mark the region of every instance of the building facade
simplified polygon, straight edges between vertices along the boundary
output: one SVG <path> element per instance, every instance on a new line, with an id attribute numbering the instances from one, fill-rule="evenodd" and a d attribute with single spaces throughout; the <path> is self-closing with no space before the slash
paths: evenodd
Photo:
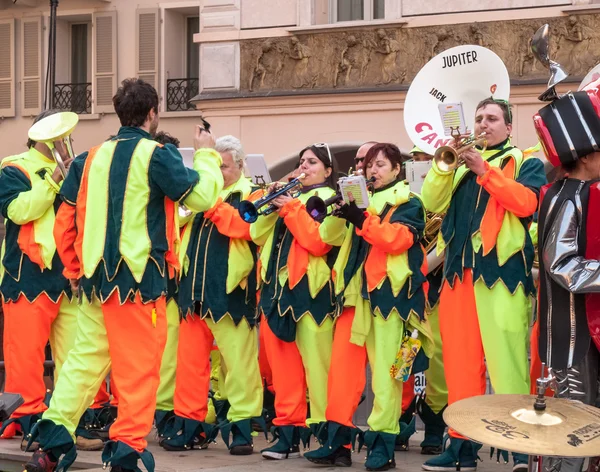
<path id="1" fill-rule="evenodd" d="M 494 50 L 504 60 L 511 75 L 511 100 L 514 105 L 514 141 L 523 148 L 536 143 L 531 117 L 540 106 L 537 98 L 547 80 L 547 72 L 530 54 L 529 40 L 539 25 L 550 23 L 553 36 L 553 57 L 572 73 L 564 89 L 576 88 L 586 72 L 600 61 L 600 5 L 593 0 L 386 0 L 96 0 L 61 0 L 57 11 L 57 78 L 53 92 L 58 107 L 80 113 L 81 121 L 73 135 L 75 152 L 83 151 L 114 134 L 119 125 L 110 101 L 121 79 L 138 75 L 156 86 L 161 98 L 161 128 L 180 138 L 183 146 L 191 146 L 193 129 L 201 114 L 213 125 L 216 135 L 233 134 L 240 137 L 248 153 L 264 154 L 270 165 L 312 143 L 323 142 L 345 145 L 372 140 L 393 142 L 406 149 L 412 146 L 403 124 L 403 102 L 412 78 L 432 56 L 458 44 L 478 44 Z M 48 0 L 0 0 L 0 133 L 5 136 L 3 156 L 23 151 L 32 118 L 45 106 L 49 15 Z"/>

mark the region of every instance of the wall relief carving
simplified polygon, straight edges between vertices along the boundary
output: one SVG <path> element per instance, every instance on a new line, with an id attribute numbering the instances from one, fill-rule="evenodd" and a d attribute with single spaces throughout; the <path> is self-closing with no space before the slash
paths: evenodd
<path id="1" fill-rule="evenodd" d="M 423 65 L 434 56 L 447 49 L 462 44 L 476 44 L 493 50 L 503 59 L 513 80 L 544 79 L 548 77 L 547 71 L 535 60 L 530 50 L 530 41 L 536 30 L 546 22 L 551 26 L 551 57 L 558 62 L 574 77 L 582 77 L 600 61 L 600 15 L 588 14 L 557 18 L 507 21 L 411 28 L 404 27 L 357 30 L 300 35 L 288 37 L 241 41 L 241 91 L 259 92 L 310 89 L 383 88 L 400 84 L 409 84 Z"/>

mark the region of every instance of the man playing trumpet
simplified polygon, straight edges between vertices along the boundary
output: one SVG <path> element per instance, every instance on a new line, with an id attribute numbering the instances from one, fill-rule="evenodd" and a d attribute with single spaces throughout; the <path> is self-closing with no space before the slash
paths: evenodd
<path id="1" fill-rule="evenodd" d="M 0 268 L 0 283 L 4 312 L 4 357 L 6 368 L 5 391 L 19 393 L 24 397 L 24 402 L 3 426 L 3 437 L 13 437 L 17 423 L 23 433 L 22 450 L 27 445 L 27 437 L 31 428 L 46 409 L 44 402 L 46 391 L 43 376 L 46 344 L 50 339 L 57 377 L 74 340 L 76 323 L 77 306 L 73 299 L 69 282 L 62 274 L 63 266 L 58 256 L 53 235 L 55 212 L 60 202 L 58 195 L 63 176 L 49 147 L 44 142 L 36 142 L 29 139 L 27 152 L 3 159 L 0 174 L 0 208 L 5 219 L 6 237 L 2 250 L 2 264 Z M 63 156 L 65 166 L 69 166 L 72 159 L 67 156 L 63 142 L 57 141 L 56 148 Z M 34 124 L 45 118 L 55 114 L 55 110 L 47 110 L 35 118 Z"/>
<path id="2" fill-rule="evenodd" d="M 439 250 L 445 249 L 444 277 L 440 297 L 439 316 L 445 372 L 448 388 L 449 404 L 468 397 L 484 394 L 486 390 L 485 369 L 487 365 L 493 389 L 496 393 L 529 394 L 527 346 L 529 311 L 528 297 L 534 290 L 531 274 L 534 251 L 527 229 L 538 204 L 539 189 L 546 181 L 542 162 L 536 158 L 524 158 L 522 152 L 510 143 L 512 120 L 510 106 L 507 102 L 488 98 L 477 104 L 475 121 L 475 137 L 485 133 L 488 148 L 484 151 L 471 148 L 460 154 L 465 164 L 446 171 L 441 170 L 435 159 L 423 185 L 422 195 L 426 210 L 445 215 L 438 241 Z M 475 470 L 479 446 L 450 430 L 451 444 L 442 455 L 425 462 L 424 470 Z M 527 456 L 514 454 L 514 470 L 527 467 Z"/>

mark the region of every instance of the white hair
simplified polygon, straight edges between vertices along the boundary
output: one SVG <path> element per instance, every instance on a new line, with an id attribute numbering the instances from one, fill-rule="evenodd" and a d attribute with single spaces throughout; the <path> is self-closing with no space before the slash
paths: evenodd
<path id="1" fill-rule="evenodd" d="M 231 135 L 227 135 L 217 138 L 215 145 L 215 150 L 220 153 L 229 152 L 232 156 L 234 162 L 243 167 L 245 160 L 245 154 L 243 148 L 239 139 Z"/>

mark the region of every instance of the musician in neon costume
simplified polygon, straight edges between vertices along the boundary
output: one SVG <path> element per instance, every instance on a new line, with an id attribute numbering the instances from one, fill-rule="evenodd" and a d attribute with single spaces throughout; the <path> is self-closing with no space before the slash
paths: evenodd
<path id="1" fill-rule="evenodd" d="M 261 246 L 260 265 L 261 293 L 259 307 L 262 334 L 273 378 L 276 417 L 273 421 L 276 443 L 260 452 L 266 459 L 281 460 L 300 456 L 299 447 L 302 437 L 306 442 L 311 433 L 317 433 L 325 418 L 327 403 L 327 383 L 333 338 L 333 317 L 335 313 L 335 297 L 330 273 L 338 248 L 344 240 L 346 226 L 343 219 L 330 215 L 321 222 L 314 221 L 307 211 L 305 205 L 309 198 L 316 195 L 325 200 L 335 194 L 336 172 L 334 158 L 326 142 L 305 147 L 298 156 L 298 172 L 304 174 L 300 196 L 281 195 L 273 201 L 279 211 L 267 216 L 260 216 L 251 227 L 251 234 L 254 241 Z M 308 387 L 311 416 L 307 418 L 306 387 Z"/>
<path id="2" fill-rule="evenodd" d="M 179 288 L 178 301 L 183 318 L 180 327 L 174 400 L 174 416 L 161 434 L 160 445 L 168 451 L 180 451 L 190 449 L 197 445 L 203 449 L 215 437 L 220 427 L 225 443 L 233 455 L 247 455 L 253 453 L 252 422 L 261 422 L 262 404 L 262 388 L 258 363 L 258 335 L 256 329 L 256 248 L 250 236 L 250 224 L 242 219 L 238 210 L 241 201 L 257 199 L 259 191 L 243 174 L 245 156 L 240 141 L 232 136 L 222 136 L 216 142 L 215 148 L 221 155 L 224 187 L 215 206 L 209 210 L 195 215 L 183 228 L 180 259 L 183 270 Z M 217 428 L 207 423 L 210 370 L 209 358 L 214 340 L 217 344 L 228 374 L 220 386 L 230 406 L 223 421 Z"/>
<path id="3" fill-rule="evenodd" d="M 444 275 L 440 296 L 439 317 L 449 405 L 461 399 L 486 393 L 485 368 L 486 364 L 495 393 L 529 393 L 528 354 L 529 297 L 535 290 L 531 274 L 535 250 L 527 230 L 538 205 L 539 188 L 547 182 L 542 162 L 534 157 L 524 158 L 523 153 L 511 144 L 512 118 L 509 103 L 489 98 L 479 103 L 476 109 L 474 132 L 476 136 L 486 132 L 487 150 L 470 149 L 462 154 L 465 163 L 454 170 L 442 171 L 435 161 L 424 182 L 422 195 L 426 210 L 445 216 L 438 238 L 438 251 L 445 250 Z M 433 471 L 475 470 L 477 466 L 477 452 L 480 446 L 450 430 L 451 442 L 442 455 L 426 461 L 422 468 Z M 527 456 L 513 453 L 514 469 L 527 469 Z"/>
<path id="4" fill-rule="evenodd" d="M 365 162 L 366 178 L 375 177 L 374 189 L 366 211 L 360 209 L 354 202 L 343 205 L 338 213 L 350 223 L 333 271 L 336 293 L 339 297 L 340 313 L 336 320 L 331 367 L 328 382 L 328 401 L 324 444 L 319 449 L 305 453 L 304 457 L 316 464 L 346 467 L 352 465 L 351 444 L 355 435 L 363 436 L 355 427 L 352 420 L 365 386 L 366 363 L 369 362 L 373 374 L 372 388 L 375 395 L 373 409 L 368 419 L 369 430 L 363 435 L 368 451 L 365 467 L 371 471 L 384 471 L 395 467 L 394 446 L 399 430 L 403 382 L 395 379 L 391 371 L 405 333 L 416 329 L 423 340 L 423 351 L 430 356 L 433 348 L 428 325 L 425 321 L 426 287 L 426 259 L 420 241 L 425 225 L 425 213 L 420 198 L 411 192 L 402 175 L 402 156 L 395 144 L 379 143 L 371 147 L 366 156 Z"/>
<path id="5" fill-rule="evenodd" d="M 540 336 L 539 341 L 539 356 L 553 372 L 557 381 L 557 397 L 580 401 L 592 405 L 598 405 L 598 383 L 600 379 L 600 269 L 600 234 L 598 221 L 600 216 L 600 81 L 596 81 L 581 91 L 566 94 L 542 108 L 534 117 L 534 125 L 549 161 L 555 166 L 560 166 L 567 175 L 542 189 L 538 228 L 540 272 L 539 301 Z M 584 458 L 553 458 L 544 459 L 544 469 L 562 472 L 581 472 Z"/>
<path id="6" fill-rule="evenodd" d="M 446 426 L 443 417 L 443 412 L 448 402 L 448 392 L 445 378 L 442 353 L 442 344 L 439 326 L 439 292 L 443 278 L 443 264 L 436 268 L 430 269 L 427 278 L 428 282 L 427 305 L 426 311 L 434 342 L 434 350 L 428 368 L 425 372 L 426 386 L 424 398 L 416 397 L 414 391 L 414 376 L 404 383 L 402 405 L 402 415 L 400 419 L 400 433 L 396 440 L 396 450 L 403 451 L 408 450 L 409 437 L 415 432 L 415 414 L 419 415 L 424 424 L 424 438 L 420 445 L 422 455 L 434 455 L 442 453 L 442 444 Z M 430 161 L 433 157 L 416 146 L 410 151 L 414 161 Z"/>
<path id="7" fill-rule="evenodd" d="M 58 194 L 64 179 L 46 143 L 29 140 L 27 152 L 2 159 L 0 174 L 0 208 L 5 219 L 6 236 L 2 246 L 2 262 L 0 268 L 0 288 L 4 312 L 4 357 L 6 368 L 5 391 L 22 394 L 24 402 L 2 426 L 3 437 L 13 437 L 17 424 L 23 434 L 21 448 L 25 448 L 31 428 L 47 408 L 44 402 L 46 391 L 43 376 L 46 345 L 50 339 L 55 365 L 55 378 L 59 376 L 67 354 L 73 345 L 75 338 L 77 307 L 69 282 L 62 274 L 63 265 L 57 253 L 53 233 L 56 220 L 55 214 L 60 202 Z M 58 112 L 50 109 L 35 117 L 34 123 Z M 71 159 L 63 152 L 65 165 L 70 165 Z M 58 143 L 57 150 L 64 150 Z"/>
<path id="8" fill-rule="evenodd" d="M 223 178 L 219 168 L 223 160 L 214 149 L 214 137 L 198 125 L 194 138 L 194 170 L 185 168 L 181 156 L 173 146 L 163 146 L 151 139 L 159 124 L 158 108 L 159 102 L 157 91 L 142 79 L 125 79 L 112 101 L 122 126 L 116 136 L 75 158 L 61 190 L 62 203 L 58 211 L 54 234 L 58 252 L 65 267 L 63 274 L 77 286 L 82 299 L 78 315 L 75 345 L 69 353 L 48 409 L 33 429 L 31 440 L 39 440 L 40 448 L 25 466 L 29 472 L 49 472 L 57 468 L 65 471 L 76 458 L 73 434 L 80 419 L 110 369 L 118 387 L 120 399 L 118 418 L 110 428 L 110 437 L 101 456 L 105 466 L 110 464 L 112 472 L 136 470 L 140 458 L 148 472 L 154 471 L 154 458 L 146 447 L 154 416 L 161 360 L 167 336 L 166 297 L 168 278 L 173 277 L 179 268 L 177 253 L 179 241 L 177 202 L 182 201 L 190 210 L 203 211 L 214 206 L 223 185 Z"/>

